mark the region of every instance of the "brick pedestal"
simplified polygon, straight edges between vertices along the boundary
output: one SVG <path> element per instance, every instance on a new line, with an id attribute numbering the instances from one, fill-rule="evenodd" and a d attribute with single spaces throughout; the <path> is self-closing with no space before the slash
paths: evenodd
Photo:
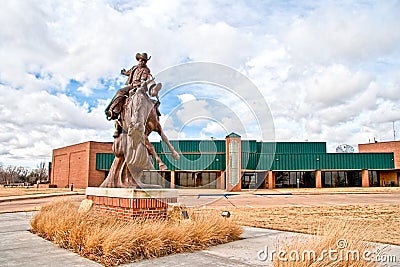
<path id="1" fill-rule="evenodd" d="M 112 214 L 123 219 L 129 219 L 141 217 L 146 218 L 166 218 L 167 214 L 167 207 L 169 203 L 177 203 L 178 191 L 173 189 L 139 189 L 117 188 L 110 188 L 88 187 L 86 190 L 86 199 L 93 201 L 93 208 L 97 211 Z"/>

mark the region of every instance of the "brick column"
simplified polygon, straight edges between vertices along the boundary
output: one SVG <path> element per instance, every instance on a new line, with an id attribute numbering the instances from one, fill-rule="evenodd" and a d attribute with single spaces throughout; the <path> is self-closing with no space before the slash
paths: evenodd
<path id="1" fill-rule="evenodd" d="M 273 171 L 269 170 L 267 173 L 268 179 L 268 189 L 275 189 L 275 173 Z"/>
<path id="2" fill-rule="evenodd" d="M 322 174 L 321 170 L 316 170 L 315 172 L 315 176 L 316 188 L 322 188 Z"/>
<path id="3" fill-rule="evenodd" d="M 368 170 L 367 169 L 363 169 L 361 172 L 362 178 L 362 187 L 370 187 L 369 180 Z"/>
<path id="4" fill-rule="evenodd" d="M 170 176 L 171 179 L 170 184 L 170 188 L 173 189 L 175 188 L 175 171 L 171 171 Z"/>
<path id="5" fill-rule="evenodd" d="M 221 189 L 225 189 L 225 171 L 221 171 L 220 173 L 219 182 L 218 188 Z"/>

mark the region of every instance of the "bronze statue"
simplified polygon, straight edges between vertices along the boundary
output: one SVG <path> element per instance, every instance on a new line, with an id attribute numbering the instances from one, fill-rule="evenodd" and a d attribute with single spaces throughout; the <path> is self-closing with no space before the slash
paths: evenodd
<path id="1" fill-rule="evenodd" d="M 150 156 L 153 155 L 158 165 L 160 170 L 167 170 L 166 166 L 157 155 L 153 146 L 149 141 L 148 136 L 151 132 L 156 131 L 167 145 L 171 152 L 172 156 L 175 160 L 179 159 L 179 155 L 174 149 L 165 135 L 160 124 L 158 107 L 160 103 L 158 99 L 158 92 L 161 88 L 161 83 L 155 84 L 154 79 L 142 81 L 142 77 L 151 77 L 150 71 L 144 63 L 143 69 L 138 72 L 139 67 L 135 66 L 128 71 L 122 70 L 123 74 L 129 75 L 127 86 L 119 90 L 106 110 L 107 120 L 118 118 L 117 123 L 120 129 L 115 137 L 112 149 L 115 157 L 107 177 L 100 187 L 128 187 L 149 188 L 160 187 L 156 185 L 143 184 L 140 180 L 144 170 L 154 169 L 153 163 Z M 147 54 L 144 53 L 135 55 L 139 61 L 148 62 Z M 157 100 L 152 100 L 150 96 L 156 97 Z"/>
<path id="2" fill-rule="evenodd" d="M 105 111 L 108 120 L 112 120 L 116 119 L 115 130 L 113 137 L 118 137 L 121 131 L 120 123 L 118 123 L 119 116 L 124 102 L 132 90 L 133 94 L 140 85 L 145 81 L 153 79 L 150 70 L 147 66 L 147 61 L 150 60 L 151 56 L 149 58 L 146 53 L 136 53 L 136 59 L 139 63 L 127 71 L 124 69 L 120 70 L 122 75 L 129 76 L 125 84 L 127 86 L 119 90 L 118 90 L 111 102 L 107 107 Z M 162 88 L 156 88 L 159 90 Z M 157 86 L 161 86 L 160 84 Z"/>

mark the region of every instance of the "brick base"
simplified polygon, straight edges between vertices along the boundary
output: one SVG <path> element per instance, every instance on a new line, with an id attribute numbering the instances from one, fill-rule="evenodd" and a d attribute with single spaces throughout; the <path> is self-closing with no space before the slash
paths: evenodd
<path id="1" fill-rule="evenodd" d="M 150 218 L 161 218 L 165 219 L 167 216 L 167 207 L 169 203 L 177 203 L 177 191 L 168 189 L 135 189 L 113 188 L 87 188 L 86 193 L 86 199 L 93 201 L 93 209 L 98 212 L 111 214 L 123 219 Z"/>

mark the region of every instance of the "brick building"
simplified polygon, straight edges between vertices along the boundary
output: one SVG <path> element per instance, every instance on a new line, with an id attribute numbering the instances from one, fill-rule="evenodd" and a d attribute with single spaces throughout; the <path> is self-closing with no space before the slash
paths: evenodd
<path id="1" fill-rule="evenodd" d="M 364 153 L 394 152 L 394 170 L 390 171 L 380 171 L 380 186 L 389 186 L 393 185 L 398 186 L 400 185 L 400 141 L 393 141 L 391 142 L 382 142 L 363 144 L 358 144 L 359 152 Z"/>
<path id="2" fill-rule="evenodd" d="M 69 187 L 72 183 L 75 188 L 98 187 L 105 178 L 105 172 L 96 169 L 96 155 L 100 153 L 111 153 L 112 149 L 112 143 L 97 142 L 90 141 L 78 144 L 56 149 L 53 150 L 52 161 L 50 173 L 50 183 L 59 187 Z"/>
<path id="3" fill-rule="evenodd" d="M 170 153 L 162 142 L 153 142 L 156 151 L 169 170 L 159 173 L 157 165 L 154 161 L 155 170 L 145 172 L 141 182 L 160 185 L 164 188 L 213 188 L 239 191 L 243 189 L 295 187 L 304 187 L 319 188 L 323 187 L 386 186 L 399 186 L 400 142 L 394 142 L 359 145 L 359 153 L 326 153 L 326 142 L 259 142 L 255 140 L 242 140 L 239 135 L 232 133 L 223 140 L 171 140 L 172 144 L 181 156 L 178 161 L 173 160 Z M 100 185 L 107 175 L 114 158 L 112 151 L 112 143 L 93 142 L 91 141 L 54 150 L 50 182 L 58 187 L 65 187 L 71 184 L 76 188 L 83 188 Z"/>

